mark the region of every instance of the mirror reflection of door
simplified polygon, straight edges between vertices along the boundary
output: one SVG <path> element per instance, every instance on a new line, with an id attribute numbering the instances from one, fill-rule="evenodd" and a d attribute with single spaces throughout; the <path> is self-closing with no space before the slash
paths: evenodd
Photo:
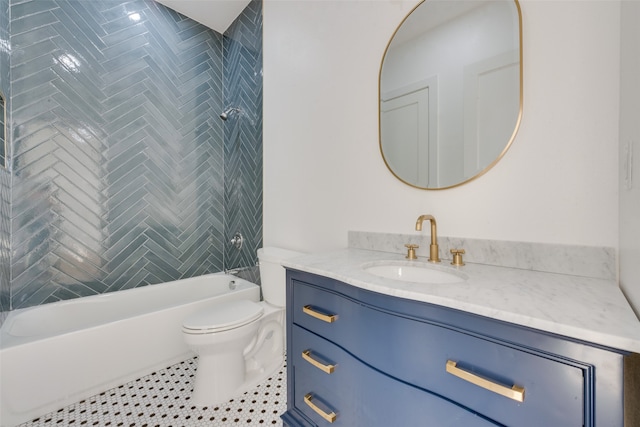
<path id="1" fill-rule="evenodd" d="M 471 178 L 500 157 L 505 147 L 503 141 L 509 141 L 514 131 L 513 124 L 517 121 L 519 110 L 519 94 L 520 86 L 518 70 L 519 66 L 518 51 L 512 51 L 465 67 L 464 86 L 465 99 L 464 126 L 464 155 L 465 159 L 464 174 L 465 179 Z"/>
<path id="2" fill-rule="evenodd" d="M 381 148 L 385 154 L 384 158 L 391 170 L 401 179 L 425 187 L 437 185 L 438 178 L 437 157 L 437 79 L 433 78 L 382 95 L 380 106 Z"/>

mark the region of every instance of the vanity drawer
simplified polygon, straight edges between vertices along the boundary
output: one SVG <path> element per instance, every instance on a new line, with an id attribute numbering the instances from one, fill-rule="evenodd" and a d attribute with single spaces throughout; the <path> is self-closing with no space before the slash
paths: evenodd
<path id="1" fill-rule="evenodd" d="M 301 326 L 313 332 L 341 345 L 352 341 L 367 331 L 359 329 L 361 324 L 359 308 L 359 304 L 339 294 L 331 292 L 293 280 L 293 323 Z"/>
<path id="2" fill-rule="evenodd" d="M 367 427 L 412 426 L 426 425 L 424 420 L 429 420 L 428 425 L 435 427 L 495 427 L 496 424 L 460 406 L 452 403 L 433 394 L 400 382 L 369 367 L 332 343 L 300 327 L 293 326 L 292 331 L 294 344 L 288 356 L 289 361 L 292 365 L 294 394 L 294 406 L 312 425 L 323 426 Z M 318 361 L 322 365 L 334 365 L 334 372 L 328 373 L 317 366 Z M 336 415 L 332 422 L 322 416 L 318 412 Z"/>
<path id="3" fill-rule="evenodd" d="M 382 314 L 370 317 L 380 317 L 379 337 L 386 336 L 386 345 L 376 351 L 372 346 L 363 352 L 374 366 L 381 365 L 388 374 L 447 397 L 505 425 L 528 427 L 550 426 L 565 427 L 580 427 L 584 425 L 585 413 L 584 405 L 585 393 L 584 370 L 580 367 L 518 349 L 511 346 L 425 323 Z"/>
<path id="4" fill-rule="evenodd" d="M 400 313 L 386 311 L 301 282 L 296 282 L 293 291 L 294 308 L 293 322 L 333 342 L 368 365 L 393 377 L 456 402 L 504 425 L 566 427 L 583 426 L 585 422 L 585 367 L 581 365 L 498 341 L 470 334 Z M 333 322 L 327 322 L 302 312 L 305 305 L 320 313 L 337 315 Z M 514 385 L 523 388 L 521 403 L 517 392 L 508 392 Z M 512 393 L 515 399 L 502 395 Z"/>

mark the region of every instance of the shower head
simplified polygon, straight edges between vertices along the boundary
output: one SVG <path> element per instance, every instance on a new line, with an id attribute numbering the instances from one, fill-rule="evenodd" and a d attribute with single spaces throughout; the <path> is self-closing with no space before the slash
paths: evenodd
<path id="1" fill-rule="evenodd" d="M 242 110 L 238 108 L 234 107 L 230 107 L 220 114 L 220 118 L 224 121 L 226 121 L 231 114 L 236 113 L 242 113 Z"/>

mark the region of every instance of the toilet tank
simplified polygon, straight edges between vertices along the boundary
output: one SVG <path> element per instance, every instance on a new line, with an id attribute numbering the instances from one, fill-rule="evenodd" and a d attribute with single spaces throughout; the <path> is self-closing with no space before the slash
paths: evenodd
<path id="1" fill-rule="evenodd" d="M 257 252 L 258 256 L 263 299 L 270 304 L 280 307 L 284 307 L 286 298 L 286 274 L 282 262 L 286 259 L 288 259 L 303 255 L 303 253 L 274 247 L 259 248 Z"/>

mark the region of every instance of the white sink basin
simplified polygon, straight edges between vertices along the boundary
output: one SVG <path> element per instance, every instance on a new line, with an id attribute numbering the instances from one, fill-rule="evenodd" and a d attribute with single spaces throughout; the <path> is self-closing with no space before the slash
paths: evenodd
<path id="1" fill-rule="evenodd" d="M 371 264 L 367 264 L 362 268 L 366 272 L 380 277 L 407 282 L 440 284 L 465 282 L 467 276 L 457 271 L 446 271 L 442 268 L 438 268 L 425 263 L 400 261 L 394 262 L 391 261 L 382 263 L 378 262 Z"/>

